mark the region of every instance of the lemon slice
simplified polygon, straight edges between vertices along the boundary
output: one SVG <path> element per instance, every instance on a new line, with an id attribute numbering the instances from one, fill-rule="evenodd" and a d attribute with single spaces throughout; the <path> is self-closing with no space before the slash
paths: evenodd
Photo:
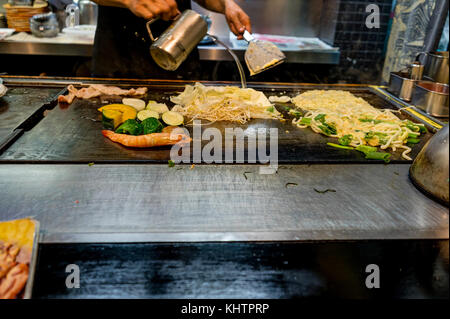
<path id="1" fill-rule="evenodd" d="M 179 113 L 174 111 L 168 111 L 162 114 L 162 119 L 167 125 L 172 126 L 177 126 L 183 124 L 184 120 L 184 116 Z"/>

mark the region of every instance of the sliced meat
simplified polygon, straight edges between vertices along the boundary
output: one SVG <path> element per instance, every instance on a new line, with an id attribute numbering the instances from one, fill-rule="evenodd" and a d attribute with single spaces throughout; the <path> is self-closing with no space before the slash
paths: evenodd
<path id="1" fill-rule="evenodd" d="M 113 86 L 108 86 L 100 84 L 93 84 L 88 87 L 82 88 L 78 91 L 73 85 L 69 85 L 68 88 L 69 93 L 66 95 L 62 95 L 58 97 L 58 102 L 71 104 L 75 97 L 82 99 L 87 99 L 100 96 L 101 95 L 117 95 L 128 96 L 143 95 L 147 92 L 147 88 L 143 87 L 128 89 L 128 90 Z"/>

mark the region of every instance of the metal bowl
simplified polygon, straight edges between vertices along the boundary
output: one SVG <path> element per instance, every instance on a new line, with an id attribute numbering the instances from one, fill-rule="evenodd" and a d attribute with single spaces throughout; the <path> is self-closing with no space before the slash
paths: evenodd
<path id="1" fill-rule="evenodd" d="M 30 29 L 32 34 L 37 37 L 56 37 L 59 32 L 59 24 L 56 15 L 53 13 L 48 13 L 44 14 L 40 14 L 36 15 L 30 18 Z"/>
<path id="2" fill-rule="evenodd" d="M 449 126 L 448 124 L 431 138 L 418 155 L 410 168 L 410 177 L 413 182 L 419 189 L 428 194 L 440 202 L 448 206 L 449 204 Z"/>
<path id="3" fill-rule="evenodd" d="M 411 101 L 411 105 L 412 104 L 421 109 L 425 111 L 429 114 L 436 117 L 449 117 L 449 86 L 445 84 L 437 83 L 429 81 L 420 81 L 415 83 Z"/>

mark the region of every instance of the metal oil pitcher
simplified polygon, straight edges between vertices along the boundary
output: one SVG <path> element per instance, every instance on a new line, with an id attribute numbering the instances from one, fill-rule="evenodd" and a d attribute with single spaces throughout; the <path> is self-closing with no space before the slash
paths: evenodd
<path id="1" fill-rule="evenodd" d="M 207 23 L 201 15 L 192 10 L 186 10 L 181 14 L 175 18 L 170 27 L 162 33 L 159 37 L 155 38 L 151 32 L 150 25 L 160 18 L 156 18 L 148 21 L 146 25 L 149 35 L 153 43 L 150 47 L 150 53 L 155 62 L 162 68 L 169 71 L 173 71 L 177 69 L 190 53 L 204 37 L 207 33 Z"/>
<path id="2" fill-rule="evenodd" d="M 448 206 L 449 204 L 449 125 L 447 124 L 432 137 L 417 156 L 410 168 L 410 177 L 415 185 L 421 190 L 428 194 L 429 194 L 440 202 Z"/>

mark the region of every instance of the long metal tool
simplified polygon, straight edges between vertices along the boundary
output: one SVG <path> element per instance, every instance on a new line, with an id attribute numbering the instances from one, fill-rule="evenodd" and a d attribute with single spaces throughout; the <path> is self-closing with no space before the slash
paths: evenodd
<path id="1" fill-rule="evenodd" d="M 246 29 L 243 35 L 245 40 L 249 43 L 248 47 L 245 53 L 245 60 L 251 76 L 255 75 L 280 64 L 283 63 L 286 58 L 284 54 L 276 45 L 268 41 L 256 40 Z"/>

